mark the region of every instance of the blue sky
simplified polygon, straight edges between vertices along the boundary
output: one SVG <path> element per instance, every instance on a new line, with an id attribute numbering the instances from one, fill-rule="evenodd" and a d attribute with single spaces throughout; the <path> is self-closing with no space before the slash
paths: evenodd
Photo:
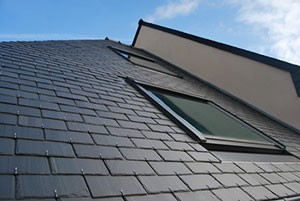
<path id="1" fill-rule="evenodd" d="M 294 20 L 300 18 L 300 0 L 294 0 L 200 0 L 153 0 L 149 1 L 137 0 L 130 0 L 126 1 L 116 0 L 0 0 L 0 41 L 49 40 L 80 39 L 102 39 L 106 37 L 130 44 L 137 28 L 139 18 L 151 22 L 220 42 L 257 52 L 294 63 L 300 64 L 300 20 Z"/>

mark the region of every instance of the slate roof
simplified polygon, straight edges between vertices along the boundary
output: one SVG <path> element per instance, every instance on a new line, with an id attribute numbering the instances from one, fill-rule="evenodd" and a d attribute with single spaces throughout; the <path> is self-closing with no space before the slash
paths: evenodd
<path id="1" fill-rule="evenodd" d="M 253 60 L 262 63 L 266 64 L 285 71 L 290 72 L 296 91 L 298 96 L 300 97 L 300 66 L 293 64 L 280 60 L 270 57 L 253 52 L 222 43 L 211 40 L 197 36 L 183 32 L 158 25 L 146 22 L 141 19 L 139 22 L 139 26 L 133 41 L 132 45 L 134 46 L 138 36 L 141 26 L 144 26 L 152 28 L 184 38 L 194 41 L 198 43 L 213 47 L 234 54 Z"/>
<path id="2" fill-rule="evenodd" d="M 168 201 L 215 200 L 261 200 L 300 196 L 300 162 L 253 162 L 221 161 L 189 136 L 123 79 L 128 76 L 141 81 L 180 91 L 188 91 L 205 97 L 215 102 L 263 132 L 284 144 L 295 156 L 300 157 L 300 141 L 299 134 L 293 131 L 203 83 L 181 72 L 182 78 L 136 66 L 106 47 L 123 45 L 107 40 L 81 40 L 75 41 L 13 42 L 0 42 L 0 191 L 0 200 L 87 201 L 91 200 L 102 201 L 143 201 L 164 200 Z"/>

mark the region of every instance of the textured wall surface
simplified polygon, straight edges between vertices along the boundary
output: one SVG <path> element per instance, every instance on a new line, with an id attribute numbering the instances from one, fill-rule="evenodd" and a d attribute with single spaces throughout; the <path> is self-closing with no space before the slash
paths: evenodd
<path id="1" fill-rule="evenodd" d="M 37 200 L 52 201 L 56 200 L 69 201 L 107 200 L 112 201 L 142 201 L 163 200 L 170 201 L 217 200 L 254 200 L 275 199 L 300 195 L 300 162 L 277 163 L 273 162 L 251 162 L 221 161 L 189 136 L 148 101 L 137 91 L 124 81 L 124 77 L 129 76 L 135 79 L 178 91 L 186 91 L 197 94 L 215 102 L 263 132 L 284 144 L 290 152 L 300 157 L 300 139 L 299 135 L 238 102 L 194 79 L 185 75 L 183 79 L 144 68 L 135 66 L 109 49 L 107 45 L 118 46 L 119 44 L 109 41 L 89 41 L 6 42 L 0 44 L 0 200 Z"/>

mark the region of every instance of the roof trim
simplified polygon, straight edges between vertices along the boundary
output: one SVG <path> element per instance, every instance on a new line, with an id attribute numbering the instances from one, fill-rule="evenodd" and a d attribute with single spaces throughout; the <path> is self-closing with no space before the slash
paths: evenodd
<path id="1" fill-rule="evenodd" d="M 144 26 L 159 30 L 168 33 L 187 39 L 209 46 L 240 56 L 256 61 L 262 63 L 272 66 L 285 71 L 290 72 L 298 97 L 300 97 L 300 66 L 293 64 L 280 60 L 270 57 L 253 52 L 222 43 L 207 39 L 197 36 L 176 30 L 158 25 L 146 22 L 141 19 L 139 21 L 139 26 L 136 33 L 133 41 L 131 46 L 135 46 L 141 27 Z"/>

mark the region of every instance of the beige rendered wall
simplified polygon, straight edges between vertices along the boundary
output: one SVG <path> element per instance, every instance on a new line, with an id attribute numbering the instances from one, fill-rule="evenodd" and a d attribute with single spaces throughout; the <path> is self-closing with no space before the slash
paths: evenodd
<path id="1" fill-rule="evenodd" d="M 135 46 L 144 49 L 157 55 L 172 63 L 225 90 L 262 110 L 300 130 L 300 99 L 297 95 L 289 72 L 284 71 L 243 57 L 186 39 L 158 30 L 144 26 L 142 26 L 136 41 Z"/>

